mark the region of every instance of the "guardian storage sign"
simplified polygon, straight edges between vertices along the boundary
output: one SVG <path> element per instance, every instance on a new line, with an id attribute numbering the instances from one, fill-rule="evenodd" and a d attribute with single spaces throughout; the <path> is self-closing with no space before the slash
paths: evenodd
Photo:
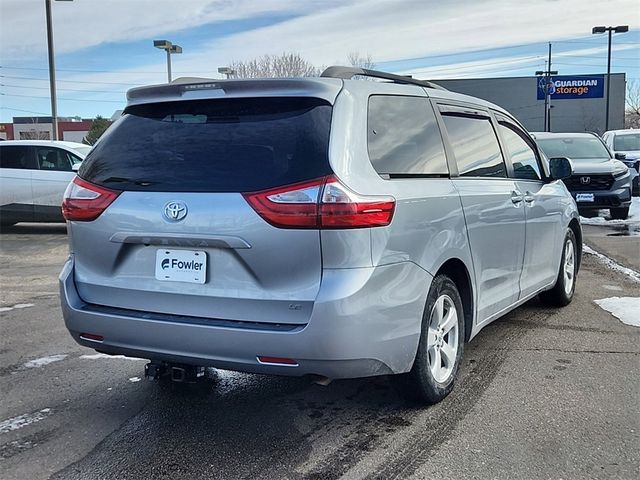
<path id="1" fill-rule="evenodd" d="M 605 75 L 592 75 L 590 76 L 555 76 L 550 78 L 549 89 L 550 96 L 552 100 L 569 99 L 596 98 L 602 98 L 604 94 L 604 89 Z M 542 101 L 545 97 L 545 77 L 541 77 L 538 82 L 537 93 L 537 99 Z"/>

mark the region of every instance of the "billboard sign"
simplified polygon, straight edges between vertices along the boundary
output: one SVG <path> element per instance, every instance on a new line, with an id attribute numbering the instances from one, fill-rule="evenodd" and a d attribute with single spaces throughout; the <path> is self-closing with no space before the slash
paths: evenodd
<path id="1" fill-rule="evenodd" d="M 554 76 L 550 77 L 549 90 L 551 100 L 569 99 L 600 98 L 604 97 L 604 89 L 605 75 L 582 75 L 580 76 Z M 545 77 L 540 77 L 537 86 L 537 100 L 544 100 L 545 96 Z"/>

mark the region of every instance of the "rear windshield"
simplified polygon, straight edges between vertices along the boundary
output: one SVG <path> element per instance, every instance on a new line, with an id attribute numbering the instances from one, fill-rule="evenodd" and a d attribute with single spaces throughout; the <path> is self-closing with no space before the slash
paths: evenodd
<path id="1" fill-rule="evenodd" d="M 81 166 L 79 176 L 93 183 L 119 190 L 184 192 L 249 192 L 316 178 L 331 173 L 327 155 L 331 115 L 331 106 L 322 100 L 313 98 L 258 98 L 224 99 L 172 102 L 129 107 L 123 116 L 108 130 L 94 147 Z"/>

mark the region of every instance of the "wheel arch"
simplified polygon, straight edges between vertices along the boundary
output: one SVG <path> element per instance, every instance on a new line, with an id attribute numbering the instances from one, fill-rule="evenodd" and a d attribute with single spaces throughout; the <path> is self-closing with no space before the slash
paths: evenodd
<path id="1" fill-rule="evenodd" d="M 578 251 L 577 260 L 577 267 L 576 271 L 579 271 L 581 262 L 583 246 L 582 245 L 583 238 L 582 237 L 582 232 L 580 224 L 577 218 L 573 218 L 569 223 L 568 227 L 572 230 L 576 239 L 576 246 Z"/>
<path id="2" fill-rule="evenodd" d="M 474 311 L 474 303 L 473 286 L 470 273 L 467 267 L 463 261 L 457 258 L 451 258 L 444 262 L 437 271 L 435 275 L 443 274 L 447 275 L 456 285 L 460 294 L 463 303 L 465 327 L 465 342 L 469 341 L 473 327 Z"/>

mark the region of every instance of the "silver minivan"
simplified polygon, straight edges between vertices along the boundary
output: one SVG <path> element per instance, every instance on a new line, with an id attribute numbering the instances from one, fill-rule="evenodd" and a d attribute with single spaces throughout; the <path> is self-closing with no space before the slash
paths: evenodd
<path id="1" fill-rule="evenodd" d="M 195 379 L 206 366 L 276 375 L 310 375 L 320 381 L 391 374 L 405 394 L 428 403 L 440 401 L 452 390 L 465 344 L 489 323 L 537 295 L 545 302 L 563 307 L 571 301 L 581 257 L 581 228 L 575 203 L 561 179 L 572 174 L 568 158 L 545 159 L 523 127 L 505 110 L 484 101 L 445 90 L 429 82 L 357 68 L 330 67 L 319 78 L 240 80 L 191 79 L 129 90 L 125 113 L 96 144 L 66 192 L 62 208 L 68 222 L 71 253 L 59 278 L 65 323 L 76 342 L 99 351 L 149 359 L 147 375 L 182 380 Z"/>

